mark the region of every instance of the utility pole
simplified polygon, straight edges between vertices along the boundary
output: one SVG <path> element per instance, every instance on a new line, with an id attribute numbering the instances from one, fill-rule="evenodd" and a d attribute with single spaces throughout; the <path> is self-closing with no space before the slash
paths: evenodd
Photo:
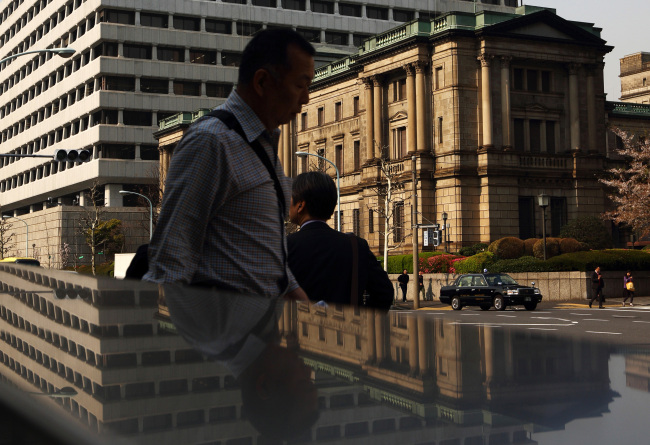
<path id="1" fill-rule="evenodd" d="M 419 273 L 418 250 L 418 230 L 419 230 L 417 222 L 417 189 L 416 166 L 416 156 L 412 156 L 412 190 L 413 194 L 412 217 L 413 264 L 413 277 L 412 282 L 414 283 L 412 287 L 415 290 L 413 296 L 413 309 L 419 309 L 419 298 L 420 294 L 419 287 Z"/>

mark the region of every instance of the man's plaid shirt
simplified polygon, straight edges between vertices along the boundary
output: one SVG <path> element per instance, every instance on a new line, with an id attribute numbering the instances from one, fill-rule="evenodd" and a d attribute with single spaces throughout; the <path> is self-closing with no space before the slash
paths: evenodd
<path id="1" fill-rule="evenodd" d="M 267 297 L 275 297 L 299 287 L 286 262 L 286 239 L 274 184 L 267 170 L 250 146 L 234 131 L 217 118 L 205 117 L 191 125 L 174 151 L 167 176 L 161 212 L 149 249 L 149 270 L 143 280 L 161 283 L 211 283 L 223 287 Z M 286 177 L 277 156 L 278 129 L 269 134 L 257 116 L 234 90 L 220 108 L 232 112 L 241 125 L 249 141 L 257 140 L 262 144 L 273 164 L 283 188 L 287 210 L 290 202 L 291 179 Z M 289 285 L 287 289 L 281 289 L 279 284 L 286 273 Z"/>

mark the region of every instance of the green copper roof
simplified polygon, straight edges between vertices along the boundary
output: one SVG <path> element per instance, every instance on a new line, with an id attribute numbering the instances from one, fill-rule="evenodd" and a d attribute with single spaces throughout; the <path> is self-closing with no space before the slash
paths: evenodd
<path id="1" fill-rule="evenodd" d="M 617 114 L 633 115 L 643 117 L 650 117 L 650 105 L 646 104 L 642 104 L 621 102 L 607 102 L 613 106 L 612 113 Z"/>
<path id="2" fill-rule="evenodd" d="M 211 109 L 200 109 L 193 112 L 181 112 L 167 118 L 163 119 L 159 121 L 159 131 L 169 129 L 174 127 L 178 125 L 188 125 L 211 111 Z"/>

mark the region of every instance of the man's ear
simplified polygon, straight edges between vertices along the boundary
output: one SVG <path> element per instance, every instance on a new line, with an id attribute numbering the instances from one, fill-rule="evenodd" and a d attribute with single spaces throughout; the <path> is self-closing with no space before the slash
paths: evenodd
<path id="1" fill-rule="evenodd" d="M 307 210 L 306 203 L 303 199 L 302 201 L 298 201 L 296 207 L 299 214 L 304 214 Z"/>
<path id="2" fill-rule="evenodd" d="M 265 88 L 270 80 L 270 74 L 265 69 L 261 68 L 256 71 L 254 75 L 252 84 L 253 88 L 257 95 L 262 96 L 264 95 Z"/>

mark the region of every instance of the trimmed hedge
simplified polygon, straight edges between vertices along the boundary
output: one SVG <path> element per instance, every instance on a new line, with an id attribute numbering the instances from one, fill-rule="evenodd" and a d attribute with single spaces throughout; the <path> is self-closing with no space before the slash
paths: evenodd
<path id="1" fill-rule="evenodd" d="M 565 238 L 573 238 L 588 245 L 590 249 L 606 249 L 611 248 L 613 244 L 611 235 L 600 218 L 593 216 L 584 216 L 571 221 L 560 229 L 560 237 Z"/>
<path id="2" fill-rule="evenodd" d="M 413 273 L 413 258 L 412 254 L 405 254 L 401 255 L 389 255 L 387 265 L 387 273 L 392 274 L 401 274 L 405 268 L 409 274 Z M 422 264 L 422 260 L 431 257 L 444 255 L 444 252 L 419 252 L 418 257 L 421 265 Z M 383 257 L 378 257 L 378 259 L 383 268 Z"/>
<path id="3" fill-rule="evenodd" d="M 96 264 L 96 276 L 108 276 L 112 277 L 114 273 L 114 262 L 109 262 L 105 263 Z M 77 269 L 71 268 L 67 268 L 70 270 L 74 270 L 81 274 L 92 275 L 92 269 L 91 265 L 83 265 L 76 268 Z"/>
<path id="4" fill-rule="evenodd" d="M 524 257 L 517 259 L 497 261 L 488 268 L 489 272 L 544 272 L 567 271 L 593 271 L 598 265 L 604 270 L 650 270 L 650 253 L 646 251 L 611 249 L 612 250 L 586 251 L 564 254 L 551 258 L 546 261 L 531 257 Z"/>
<path id="5" fill-rule="evenodd" d="M 536 238 L 529 238 L 524 241 L 524 256 L 533 256 L 534 254 L 534 247 L 535 243 L 539 240 Z"/>
<path id="6" fill-rule="evenodd" d="M 460 261 L 454 264 L 456 272 L 460 274 L 469 273 L 481 273 L 486 267 L 489 271 L 496 258 L 493 252 L 482 252 Z"/>
<path id="7" fill-rule="evenodd" d="M 499 259 L 512 259 L 521 257 L 524 253 L 524 242 L 518 238 L 512 237 L 506 237 L 495 241 L 488 246 L 488 251 L 493 252 Z"/>
<path id="8" fill-rule="evenodd" d="M 554 257 L 560 254 L 560 243 L 558 238 L 552 238 L 546 237 L 546 259 Z M 534 257 L 540 259 L 544 258 L 544 239 L 540 239 L 534 244 L 533 251 Z"/>
<path id="9" fill-rule="evenodd" d="M 483 252 L 487 251 L 489 245 L 485 243 L 477 243 L 470 247 L 464 247 L 459 250 L 458 253 L 463 256 L 472 256 L 477 254 Z"/>
<path id="10" fill-rule="evenodd" d="M 587 246 L 585 244 L 578 241 L 572 238 L 561 238 L 559 242 L 560 242 L 560 254 L 568 253 L 572 253 L 581 251 L 588 250 Z"/>

